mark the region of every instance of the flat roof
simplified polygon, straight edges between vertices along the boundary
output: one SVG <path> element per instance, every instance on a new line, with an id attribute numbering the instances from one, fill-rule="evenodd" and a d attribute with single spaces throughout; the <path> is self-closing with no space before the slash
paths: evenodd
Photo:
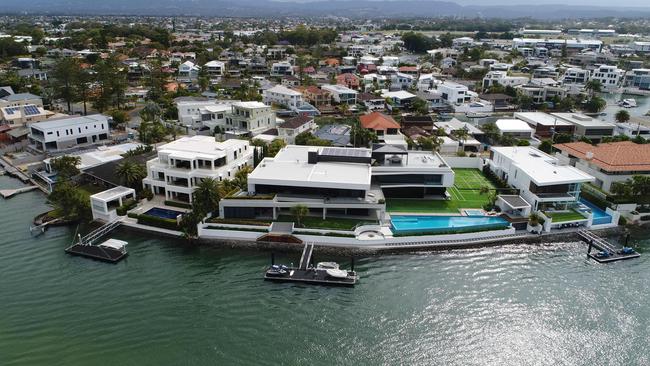
<path id="1" fill-rule="evenodd" d="M 105 129 L 108 129 L 108 121 L 107 117 L 100 114 L 94 114 L 96 115 L 80 116 L 71 116 L 58 119 L 50 120 L 31 124 L 30 127 L 44 130 L 49 129 L 62 128 L 68 126 L 75 126 L 80 124 L 91 123 L 95 122 L 106 123 Z"/>
<path id="2" fill-rule="evenodd" d="M 297 186 L 306 186 L 341 189 L 351 189 L 366 190 L 370 189 L 371 169 L 370 164 L 335 162 L 318 162 L 314 164 L 308 164 L 308 152 L 317 148 L 310 146 L 303 146 L 289 145 L 280 150 L 274 158 L 265 158 L 248 177 L 248 183 Z"/>
<path id="3" fill-rule="evenodd" d="M 573 124 L 569 122 L 552 115 L 542 112 L 515 112 L 513 116 L 532 125 L 553 126 L 572 126 Z"/>
<path id="4" fill-rule="evenodd" d="M 448 121 L 436 121 L 435 124 L 438 127 L 442 127 L 446 133 L 451 133 L 451 131 L 457 130 L 465 128 L 470 134 L 475 135 L 482 135 L 485 133 L 477 127 L 467 122 L 461 121 L 454 117 Z"/>
<path id="5" fill-rule="evenodd" d="M 174 157 L 189 159 L 193 159 L 201 157 L 212 158 L 225 156 L 227 149 L 234 149 L 248 145 L 248 141 L 236 139 L 231 139 L 221 142 L 217 142 L 214 137 L 197 135 L 190 137 L 183 137 L 174 141 L 161 146 L 158 149 L 159 153 L 167 153 Z"/>
<path id="6" fill-rule="evenodd" d="M 91 199 L 95 199 L 106 202 L 126 196 L 130 194 L 136 194 L 134 189 L 122 186 L 118 186 L 92 195 L 91 194 Z"/>
<path id="7" fill-rule="evenodd" d="M 498 129 L 503 132 L 531 132 L 535 130 L 527 124 L 527 123 L 518 119 L 498 119 L 495 123 Z"/>
<path id="8" fill-rule="evenodd" d="M 598 119 L 579 113 L 551 113 L 552 116 L 555 116 L 573 124 L 585 127 L 594 127 L 613 128 L 616 126 L 612 123 L 608 122 Z"/>
<path id="9" fill-rule="evenodd" d="M 557 159 L 533 147 L 491 147 L 492 150 L 502 155 L 511 160 L 516 167 L 529 176 L 532 181 L 538 185 L 548 185 L 565 184 L 589 182 L 593 181 L 594 177 L 571 166 L 565 166 L 557 165 Z"/>
<path id="10" fill-rule="evenodd" d="M 526 208 L 530 208 L 531 206 L 528 202 L 524 200 L 521 196 L 517 195 L 499 195 L 498 198 L 502 199 L 507 205 L 514 209 Z"/>
<path id="11" fill-rule="evenodd" d="M 650 171 L 650 145 L 643 144 L 639 144 L 629 141 L 620 141 L 622 142 L 602 143 L 595 146 L 584 142 L 579 142 L 553 145 L 554 147 L 573 156 L 584 160 L 588 160 L 590 164 L 593 164 L 606 171 L 614 172 L 621 171 Z M 589 152 L 592 156 L 590 159 L 586 159 Z"/>
<path id="12" fill-rule="evenodd" d="M 254 101 L 246 101 L 244 102 L 239 102 L 233 103 L 233 106 L 250 109 L 253 108 L 265 108 L 269 107 L 269 106 L 262 102 Z"/>

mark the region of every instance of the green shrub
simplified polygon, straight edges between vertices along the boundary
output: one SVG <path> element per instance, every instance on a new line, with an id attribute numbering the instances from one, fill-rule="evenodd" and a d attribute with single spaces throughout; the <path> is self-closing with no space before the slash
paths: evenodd
<path id="1" fill-rule="evenodd" d="M 123 202 L 122 206 L 118 207 L 116 210 L 117 215 L 120 216 L 125 216 L 127 213 L 127 211 L 132 209 L 137 206 L 137 201 L 133 199 L 128 199 Z"/>
<path id="2" fill-rule="evenodd" d="M 138 224 L 156 227 L 165 229 L 178 231 L 179 227 L 177 221 L 172 219 L 166 219 L 153 216 L 145 215 L 138 215 Z"/>
<path id="3" fill-rule="evenodd" d="M 135 213 L 129 213 L 126 215 L 130 218 L 138 219 L 139 217 L 139 215 Z"/>
<path id="4" fill-rule="evenodd" d="M 192 208 L 191 204 L 182 202 L 167 200 L 163 203 L 168 206 L 182 208 L 186 209 L 190 209 Z"/>
<path id="5" fill-rule="evenodd" d="M 353 238 L 356 236 L 353 234 L 341 233 L 329 232 L 323 233 L 315 232 L 311 232 L 305 231 L 297 230 L 293 232 L 293 234 L 302 235 L 315 235 L 320 236 L 341 237 L 346 237 Z"/>
<path id="6" fill-rule="evenodd" d="M 627 219 L 625 217 L 621 216 L 620 215 L 618 225 L 625 226 L 627 223 Z"/>
<path id="7" fill-rule="evenodd" d="M 206 229 L 215 230 L 227 230 L 236 231 L 255 232 L 259 232 L 264 233 L 268 232 L 268 231 L 264 229 L 248 228 L 239 228 L 220 226 L 211 225 L 207 227 L 206 228 Z"/>

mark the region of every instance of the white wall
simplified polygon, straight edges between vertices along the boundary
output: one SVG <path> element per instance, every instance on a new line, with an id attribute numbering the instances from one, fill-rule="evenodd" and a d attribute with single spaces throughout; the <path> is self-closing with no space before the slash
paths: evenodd
<path id="1" fill-rule="evenodd" d="M 448 164 L 452 168 L 471 168 L 482 169 L 483 165 L 483 159 L 480 157 L 469 157 L 449 156 L 445 156 L 444 159 Z"/>

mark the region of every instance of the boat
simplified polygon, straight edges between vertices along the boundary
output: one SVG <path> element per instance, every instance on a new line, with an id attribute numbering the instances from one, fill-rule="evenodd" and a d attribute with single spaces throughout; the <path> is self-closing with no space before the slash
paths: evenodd
<path id="1" fill-rule="evenodd" d="M 327 275 L 331 277 L 344 279 L 348 277 L 348 271 L 343 270 L 339 269 L 326 269 L 325 271 Z"/>
<path id="2" fill-rule="evenodd" d="M 637 107 L 637 105 L 636 100 L 632 98 L 627 98 L 629 99 L 623 99 L 618 102 L 618 105 L 625 108 L 632 108 Z"/>
<path id="3" fill-rule="evenodd" d="M 489 113 L 479 112 L 466 112 L 466 117 L 471 118 L 482 118 L 489 117 L 490 114 Z"/>
<path id="4" fill-rule="evenodd" d="M 288 272 L 288 267 L 284 265 L 273 265 L 266 271 L 266 275 L 272 277 L 280 277 L 286 275 Z"/>

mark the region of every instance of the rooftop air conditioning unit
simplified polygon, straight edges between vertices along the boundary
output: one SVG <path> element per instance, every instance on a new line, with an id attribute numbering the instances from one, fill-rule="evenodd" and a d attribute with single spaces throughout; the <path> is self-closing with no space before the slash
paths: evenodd
<path id="1" fill-rule="evenodd" d="M 594 156 L 593 153 L 594 152 L 589 151 L 587 152 L 586 152 L 585 156 L 587 160 L 592 160 Z"/>

